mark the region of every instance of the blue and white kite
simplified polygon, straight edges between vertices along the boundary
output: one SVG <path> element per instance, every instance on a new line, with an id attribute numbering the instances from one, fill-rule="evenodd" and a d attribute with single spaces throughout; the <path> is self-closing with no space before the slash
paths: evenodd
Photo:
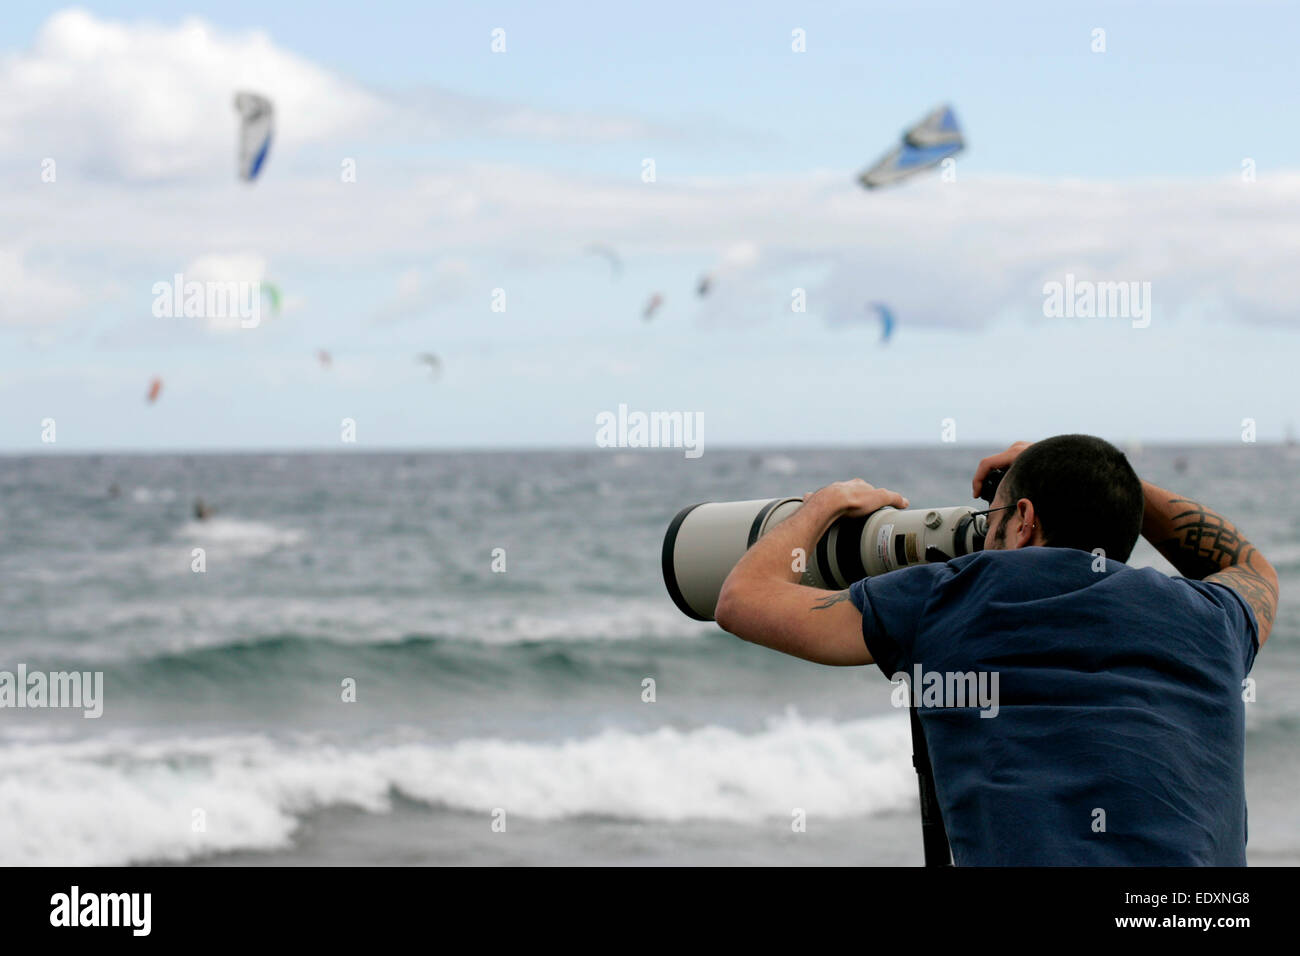
<path id="1" fill-rule="evenodd" d="M 881 344 L 887 343 L 892 337 L 896 323 L 895 319 L 890 309 L 884 304 L 876 301 L 869 306 L 880 315 L 882 332 L 881 337 Z"/>
<path id="2" fill-rule="evenodd" d="M 258 94 L 249 92 L 240 92 L 235 95 L 234 105 L 240 116 L 240 124 L 238 144 L 238 171 L 241 178 L 248 182 L 254 181 L 262 170 L 270 148 L 274 127 L 274 110 L 270 100 Z"/>
<path id="3" fill-rule="evenodd" d="M 905 131 L 899 144 L 875 164 L 860 175 L 858 180 L 867 188 L 874 188 L 899 182 L 935 166 L 961 151 L 966 145 L 952 107 L 945 105 L 935 109 L 920 122 Z"/>

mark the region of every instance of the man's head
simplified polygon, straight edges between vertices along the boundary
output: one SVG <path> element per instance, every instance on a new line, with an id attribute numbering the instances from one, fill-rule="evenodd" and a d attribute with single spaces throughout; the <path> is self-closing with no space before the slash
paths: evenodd
<path id="1" fill-rule="evenodd" d="M 1101 548 L 1111 560 L 1127 561 L 1139 536 L 1144 508 L 1141 482 L 1123 454 L 1111 444 L 1092 436 L 1073 434 L 1052 437 L 1032 444 L 1021 452 L 1000 484 L 992 506 L 989 523 L 984 547 L 989 550 L 1011 549 L 1033 545 L 1073 548 L 1088 551 Z"/>

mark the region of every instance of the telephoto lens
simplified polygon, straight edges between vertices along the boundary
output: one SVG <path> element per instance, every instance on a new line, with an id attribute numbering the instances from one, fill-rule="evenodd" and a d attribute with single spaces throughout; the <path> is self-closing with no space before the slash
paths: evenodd
<path id="1" fill-rule="evenodd" d="M 830 527 L 807 556 L 791 555 L 792 569 L 803 568 L 801 583 L 815 588 L 841 590 L 860 579 L 920 563 L 944 561 L 982 549 L 986 522 L 968 506 L 900 511 L 889 506 L 864 517 L 840 518 Z M 723 583 L 739 559 L 766 532 L 799 510 L 803 498 L 787 497 L 730 502 L 708 502 L 683 508 L 670 523 L 663 542 L 662 562 L 665 585 L 677 608 L 696 620 L 712 620 Z"/>

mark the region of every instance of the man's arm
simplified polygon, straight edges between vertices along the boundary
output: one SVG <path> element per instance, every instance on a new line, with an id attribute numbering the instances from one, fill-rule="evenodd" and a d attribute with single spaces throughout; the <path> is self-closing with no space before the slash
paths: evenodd
<path id="1" fill-rule="evenodd" d="M 1145 504 L 1142 533 L 1174 566 L 1185 577 L 1219 583 L 1232 589 L 1250 605 L 1257 621 L 1259 645 L 1263 646 L 1272 628 L 1278 600 L 1278 578 L 1272 566 L 1232 523 L 1205 506 L 1144 481 L 1143 486 Z"/>
<path id="2" fill-rule="evenodd" d="M 831 665 L 861 665 L 873 663 L 862 637 L 862 615 L 851 602 L 847 591 L 831 592 L 798 584 L 800 573 L 793 568 L 796 548 L 810 555 L 825 532 L 839 517 L 869 514 L 886 505 L 905 508 L 908 502 L 898 494 L 856 480 L 834 484 L 808 497 L 798 511 L 759 539 L 737 564 L 724 583 L 714 615 L 720 627 L 742 639 L 811 661 Z"/>

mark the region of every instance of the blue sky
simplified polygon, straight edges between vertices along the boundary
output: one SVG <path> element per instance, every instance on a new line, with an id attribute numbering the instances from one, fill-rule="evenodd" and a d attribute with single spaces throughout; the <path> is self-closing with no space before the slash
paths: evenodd
<path id="1" fill-rule="evenodd" d="M 597 413 L 618 406 L 702 412 L 707 444 L 933 443 L 951 416 L 962 444 L 987 445 L 1074 429 L 1149 441 L 1236 441 L 1248 416 L 1269 441 L 1300 415 L 1300 390 L 1289 370 L 1297 344 L 1292 274 L 1300 241 L 1300 136 L 1293 45 L 1300 13 L 1284 4 L 846 4 L 644 5 L 193 4 L 97 3 L 72 14 L 55 5 L 23 4 L 0 23 L 0 97 L 23 104 L 0 116 L 0 198 L 12 212 L 0 226 L 0 277 L 12 291 L 0 315 L 0 451 L 337 447 L 342 417 L 356 419 L 360 447 L 590 446 Z M 247 335 L 149 315 L 152 283 L 204 265 L 274 282 L 286 293 L 284 315 Z M 852 179 L 912 122 L 939 102 L 953 103 L 971 142 L 952 184 L 931 176 L 888 192 L 864 193 Z M 1069 272 L 1098 281 L 1151 282 L 1152 325 L 1139 330 L 1123 319 L 1055 320 L 1042 315 L 1042 285 Z M 280 126 L 265 175 L 251 189 L 234 182 L 231 91 L 253 82 L 276 101 Z M 888 300 L 900 320 L 895 340 L 882 346 L 865 303 Z M 619 278 L 583 247 L 610 241 L 626 262 Z M 446 373 L 434 383 L 413 357 L 438 352 Z M 707 270 L 720 274 L 714 295 L 697 300 L 693 284 Z M 358 182 L 341 186 L 337 169 L 346 157 L 358 163 Z M 652 291 L 666 298 L 653 323 L 639 317 Z M 156 405 L 142 400 L 153 375 L 166 382 Z M 58 160 L 58 182 L 38 181 L 45 157 Z M 790 312 L 792 289 L 807 289 L 808 312 Z M 58 422 L 55 447 L 40 442 L 44 419 Z M 505 29 L 507 52 L 490 53 L 490 31 Z M 792 29 L 806 30 L 807 53 L 791 52 Z M 506 312 L 490 310 L 492 290 L 506 290 Z M 1096 27 L 1106 30 L 1106 52 L 1090 51 Z M 656 183 L 639 178 L 646 157 L 656 162 Z"/>

